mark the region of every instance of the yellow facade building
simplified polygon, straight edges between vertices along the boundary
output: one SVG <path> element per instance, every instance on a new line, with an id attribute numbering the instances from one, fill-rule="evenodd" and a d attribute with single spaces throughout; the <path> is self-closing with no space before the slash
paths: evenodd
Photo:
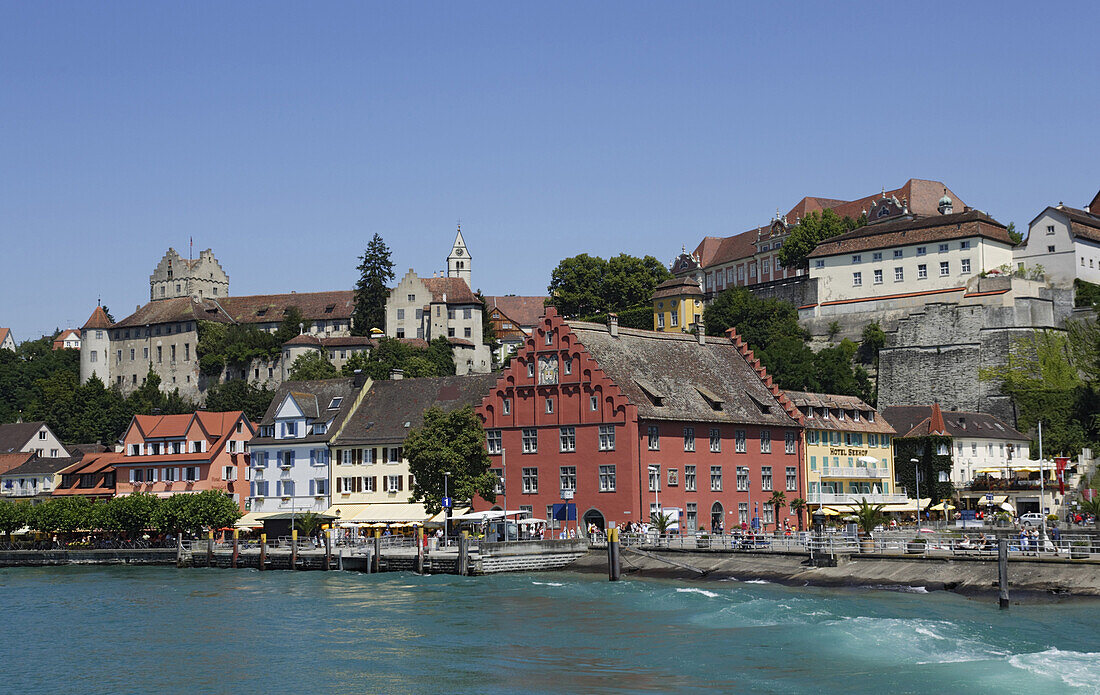
<path id="1" fill-rule="evenodd" d="M 701 320 L 703 312 L 703 293 L 696 282 L 689 278 L 674 278 L 664 282 L 656 288 L 652 297 L 654 318 L 654 330 L 664 332 L 679 333 L 693 331 L 694 325 Z"/>
<path id="2" fill-rule="evenodd" d="M 895 488 L 894 463 L 894 429 L 870 406 L 857 397 L 792 391 L 785 392 L 804 416 L 805 438 L 803 469 L 807 493 L 806 500 L 812 510 L 825 506 L 840 512 L 848 511 L 862 500 L 877 504 L 887 504 L 885 511 L 891 511 L 890 505 L 898 505 L 898 512 L 908 501 L 906 495 Z"/>

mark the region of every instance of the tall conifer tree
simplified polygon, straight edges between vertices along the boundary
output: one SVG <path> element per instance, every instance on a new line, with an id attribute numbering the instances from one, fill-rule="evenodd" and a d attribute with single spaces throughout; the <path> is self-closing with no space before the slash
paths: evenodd
<path id="1" fill-rule="evenodd" d="M 393 264 L 390 257 L 390 250 L 377 232 L 370 241 L 364 254 L 359 257 L 361 262 L 358 268 L 360 275 L 355 291 L 355 307 L 353 315 L 352 330 L 353 335 L 369 335 L 371 328 L 385 329 L 385 306 L 388 295 L 387 283 L 394 279 Z"/>

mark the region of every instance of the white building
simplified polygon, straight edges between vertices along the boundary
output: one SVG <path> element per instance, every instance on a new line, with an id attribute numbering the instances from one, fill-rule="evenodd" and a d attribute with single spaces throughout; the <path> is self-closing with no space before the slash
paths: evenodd
<path id="1" fill-rule="evenodd" d="M 396 287 L 391 290 L 386 306 L 386 335 L 393 338 L 431 340 L 441 337 L 445 338 L 452 344 L 456 373 L 462 375 L 469 373 L 486 373 L 492 370 L 491 348 L 483 342 L 483 304 L 470 288 L 471 264 L 469 252 L 459 231 L 448 259 L 448 277 L 421 278 L 411 269 L 404 275 Z"/>
<path id="2" fill-rule="evenodd" d="M 0 454 L 25 453 L 34 453 L 43 458 L 62 458 L 71 456 L 69 451 L 44 421 L 36 422 L 20 422 L 0 425 Z"/>
<path id="3" fill-rule="evenodd" d="M 1030 222 L 1028 235 L 1024 242 L 1014 250 L 1014 261 L 1019 269 L 1029 269 L 1042 266 L 1045 278 L 1056 285 L 1069 286 L 1076 278 L 1100 285 L 1100 192 L 1085 209 L 1076 209 L 1062 205 L 1048 207 Z"/>
<path id="4" fill-rule="evenodd" d="M 1005 226 L 980 211 L 970 210 L 954 214 L 951 199 L 945 195 L 940 204 L 941 215 L 917 217 L 893 200 L 883 199 L 872 211 L 868 225 L 824 241 L 808 256 L 810 276 L 817 282 L 817 303 L 800 311 L 803 317 L 887 308 L 895 301 L 925 301 L 933 295 L 952 295 L 948 302 L 965 295 L 968 281 L 986 271 L 1012 264 L 1013 245 Z"/>
<path id="5" fill-rule="evenodd" d="M 16 345 L 10 329 L 8 328 L 0 328 L 0 349 L 15 351 Z"/>
<path id="6" fill-rule="evenodd" d="M 329 442 L 338 431 L 344 419 L 353 408 L 362 387 L 370 382 L 357 376 L 351 378 L 290 382 L 281 385 L 259 426 L 258 435 L 248 442 L 251 451 L 249 501 L 247 508 L 252 519 L 279 512 L 324 512 L 331 504 Z"/>

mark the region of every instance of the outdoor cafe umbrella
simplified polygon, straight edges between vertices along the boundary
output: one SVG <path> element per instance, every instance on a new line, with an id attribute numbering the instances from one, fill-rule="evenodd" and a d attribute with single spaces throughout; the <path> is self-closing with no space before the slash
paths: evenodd
<path id="1" fill-rule="evenodd" d="M 929 507 L 929 511 L 937 511 L 941 512 L 952 509 L 956 508 L 955 506 L 946 501 L 942 501 L 942 502 L 936 505 Z"/>

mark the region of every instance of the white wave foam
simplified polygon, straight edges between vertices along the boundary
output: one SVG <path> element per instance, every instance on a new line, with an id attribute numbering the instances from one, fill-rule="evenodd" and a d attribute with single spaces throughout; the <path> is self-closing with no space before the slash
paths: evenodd
<path id="1" fill-rule="evenodd" d="M 675 592 L 682 593 L 695 593 L 703 595 L 712 598 L 718 597 L 717 593 L 702 589 L 694 588 L 677 588 Z"/>
<path id="2" fill-rule="evenodd" d="M 547 586 L 560 587 L 565 585 L 563 583 L 553 582 L 546 582 L 532 581 L 532 584 L 537 585 Z"/>
<path id="3" fill-rule="evenodd" d="M 773 583 L 767 580 L 759 579 L 749 579 L 751 580 L 746 580 L 742 583 L 751 584 L 770 584 Z"/>
<path id="4" fill-rule="evenodd" d="M 1014 655 L 1007 660 L 1012 666 L 1040 676 L 1057 676 L 1066 684 L 1074 687 L 1093 688 L 1100 679 L 1100 653 L 1087 653 L 1072 651 L 1064 651 L 1053 647 L 1040 652 Z"/>

